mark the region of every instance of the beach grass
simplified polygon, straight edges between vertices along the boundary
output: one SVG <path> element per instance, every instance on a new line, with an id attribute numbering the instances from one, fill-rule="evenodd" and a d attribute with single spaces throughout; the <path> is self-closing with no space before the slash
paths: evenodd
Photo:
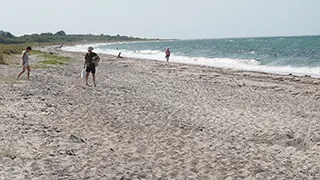
<path id="1" fill-rule="evenodd" d="M 51 65 L 59 65 L 66 64 L 64 62 L 53 59 L 49 59 L 47 60 L 41 61 L 41 63 Z"/>
<path id="2" fill-rule="evenodd" d="M 0 64 L 5 65 L 7 65 L 6 60 L 5 62 L 3 54 L 4 53 L 0 52 Z"/>
<path id="3" fill-rule="evenodd" d="M 16 64 L 10 60 L 12 56 L 17 55 L 21 53 L 24 48 L 25 50 L 26 45 L 24 44 L 0 44 L 0 64 L 5 65 L 9 65 Z"/>
<path id="4" fill-rule="evenodd" d="M 6 59 L 8 55 L 17 54 L 21 53 L 21 47 L 23 50 L 23 45 L 10 45 L 0 44 L 0 64 L 5 65 L 9 65 L 9 64 L 6 60 Z"/>
<path id="5" fill-rule="evenodd" d="M 53 67 L 48 65 L 42 64 L 35 64 L 37 65 L 33 65 L 29 66 L 32 68 L 30 69 L 42 69 L 53 68 Z"/>
<path id="6" fill-rule="evenodd" d="M 53 68 L 55 64 L 56 65 L 62 65 L 66 64 L 72 60 L 71 58 L 67 57 L 59 56 L 55 54 L 52 54 L 44 52 L 38 50 L 34 50 L 30 52 L 31 57 L 32 56 L 36 58 L 33 59 L 39 59 L 39 61 L 35 61 L 31 67 L 32 68 L 38 69 L 49 68 Z M 21 53 L 25 48 L 28 45 L 22 44 L 0 44 L 0 64 L 5 65 L 9 65 L 13 67 L 20 65 L 20 58 L 17 58 L 17 55 L 21 54 Z"/>
<path id="7" fill-rule="evenodd" d="M 39 61 L 41 64 L 48 65 L 61 65 L 66 64 L 72 60 L 71 58 L 62 56 L 59 56 L 55 54 L 52 54 L 36 50 L 31 53 L 34 55 L 40 57 L 45 60 Z"/>
<path id="8" fill-rule="evenodd" d="M 15 153 L 11 146 L 5 146 L 1 148 L 0 151 L 0 157 L 6 157 L 11 159 L 15 159 L 16 157 Z"/>
<path id="9" fill-rule="evenodd" d="M 0 44 L 0 52 L 3 54 L 7 55 L 16 54 L 20 54 L 25 47 L 27 45 L 21 44 Z"/>

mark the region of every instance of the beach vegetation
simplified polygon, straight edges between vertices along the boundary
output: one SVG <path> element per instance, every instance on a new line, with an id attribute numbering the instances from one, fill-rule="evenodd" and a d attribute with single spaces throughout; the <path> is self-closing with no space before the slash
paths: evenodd
<path id="1" fill-rule="evenodd" d="M 142 41 L 147 39 L 143 39 L 139 38 L 124 36 L 118 34 L 115 36 L 101 34 L 97 35 L 89 34 L 66 34 L 66 32 L 62 30 L 55 33 L 47 32 L 39 34 L 24 35 L 19 37 L 12 34 L 12 33 L 0 30 L 0 64 L 13 66 L 15 65 L 19 65 L 20 59 L 18 56 L 27 46 L 37 47 L 43 46 L 56 45 L 73 44 L 77 43 L 81 44 L 86 43 L 116 42 L 131 41 Z M 54 67 L 51 65 L 58 65 L 65 64 L 72 60 L 71 58 L 58 56 L 54 54 L 51 54 L 33 50 L 30 54 L 40 59 L 37 64 L 33 64 L 32 68 L 43 68 Z"/>
<path id="2" fill-rule="evenodd" d="M 12 151 L 12 147 L 10 146 L 7 147 L 6 145 L 4 148 L 3 146 L 0 150 L 0 157 L 6 157 L 11 159 L 15 159 L 16 157 L 16 156 L 13 150 Z"/>
<path id="3" fill-rule="evenodd" d="M 71 58 L 67 57 L 59 56 L 55 54 L 45 53 L 47 52 L 42 52 L 38 50 L 34 50 L 29 53 L 34 57 L 37 57 L 34 59 L 39 59 L 39 61 L 35 62 L 31 67 L 36 69 L 43 68 L 49 68 L 53 65 L 59 65 L 66 64 L 72 60 Z M 10 65 L 15 67 L 16 65 L 20 65 L 20 58 L 14 56 L 20 55 L 27 45 L 28 44 L 0 44 L 0 64 L 5 65 Z M 51 66 L 48 66 L 48 65 L 52 65 Z"/>
<path id="4" fill-rule="evenodd" d="M 53 54 L 43 52 L 39 51 L 34 51 L 34 55 L 36 55 L 42 59 L 45 59 L 39 62 L 46 65 L 61 65 L 66 64 L 71 61 L 72 61 L 72 59 L 68 57 L 60 56 Z"/>
<path id="5" fill-rule="evenodd" d="M 60 43 L 58 44 L 65 43 L 71 43 L 92 42 L 111 42 L 132 41 L 142 41 L 147 39 L 143 38 L 130 37 L 117 34 L 116 36 L 107 35 L 101 34 L 97 35 L 89 34 L 67 34 L 62 30 L 59 31 L 55 33 L 50 32 L 38 34 L 25 35 L 17 37 L 10 33 L 11 32 L 0 31 L 0 44 L 12 44 L 33 43 Z"/>
<path id="6" fill-rule="evenodd" d="M 4 53 L 0 52 L 0 64 L 5 65 L 7 65 L 6 60 L 5 62 L 3 54 Z"/>
<path id="7" fill-rule="evenodd" d="M 46 64 L 57 65 L 61 65 L 66 63 L 52 59 L 50 59 L 48 60 L 41 61 L 41 63 Z"/>
<path id="8" fill-rule="evenodd" d="M 4 55 L 16 54 L 20 54 L 22 51 L 23 50 L 24 50 L 26 45 L 24 44 L 0 44 L 0 53 Z"/>
<path id="9" fill-rule="evenodd" d="M 54 68 L 54 67 L 48 65 L 42 64 L 37 64 L 29 66 L 33 69 L 41 69 Z"/>
<path id="10" fill-rule="evenodd" d="M 21 52 L 25 49 L 26 45 L 24 44 L 0 44 L 0 64 L 5 65 L 10 65 L 12 64 L 11 60 L 15 58 L 10 58 L 13 56 L 11 55 L 16 55 L 21 54 Z"/>

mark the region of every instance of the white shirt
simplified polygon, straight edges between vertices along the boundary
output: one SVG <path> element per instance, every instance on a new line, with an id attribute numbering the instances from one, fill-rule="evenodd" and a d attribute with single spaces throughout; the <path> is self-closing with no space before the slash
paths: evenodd
<path id="1" fill-rule="evenodd" d="M 27 51 L 25 49 L 22 53 L 22 63 L 25 67 L 29 66 L 29 55 Z"/>

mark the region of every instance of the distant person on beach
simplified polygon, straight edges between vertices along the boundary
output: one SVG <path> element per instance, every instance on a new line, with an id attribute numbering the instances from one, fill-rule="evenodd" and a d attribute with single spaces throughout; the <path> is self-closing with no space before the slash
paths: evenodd
<path id="1" fill-rule="evenodd" d="M 165 53 L 165 57 L 168 63 L 170 55 L 170 50 L 171 49 L 167 48 Z"/>
<path id="2" fill-rule="evenodd" d="M 22 69 L 19 73 L 17 77 L 17 78 L 21 78 L 19 77 L 25 72 L 26 68 L 28 72 L 27 73 L 27 77 L 29 81 L 30 77 L 30 72 L 29 59 L 29 55 L 28 53 L 33 49 L 30 46 L 26 48 L 22 53 L 22 59 L 21 61 Z"/>
<path id="3" fill-rule="evenodd" d="M 90 72 L 92 73 L 94 86 L 96 86 L 95 75 L 97 63 L 96 61 L 98 61 L 99 63 L 100 58 L 97 54 L 93 52 L 93 50 L 94 48 L 90 46 L 89 48 L 88 46 L 88 53 L 86 53 L 85 58 L 84 68 L 86 68 L 86 85 L 90 85 L 88 83 L 88 79 Z"/>
<path id="4" fill-rule="evenodd" d="M 119 58 L 122 58 L 121 53 L 120 51 L 117 57 Z"/>

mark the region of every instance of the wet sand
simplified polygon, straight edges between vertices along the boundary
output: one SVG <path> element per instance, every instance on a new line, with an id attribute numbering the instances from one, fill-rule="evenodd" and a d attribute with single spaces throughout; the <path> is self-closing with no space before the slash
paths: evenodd
<path id="1" fill-rule="evenodd" d="M 0 179 L 163 179 L 320 179 L 320 79 L 309 77 L 284 76 L 271 74 L 220 69 L 210 67 L 125 58 L 120 59 L 109 55 L 101 55 L 101 62 L 97 70 L 97 87 L 85 86 L 84 80 L 80 78 L 80 72 L 83 65 L 83 53 L 68 53 L 52 47 L 41 49 L 76 59 L 67 65 L 61 65 L 57 68 L 32 70 L 30 81 L 26 81 L 26 73 L 20 81 L 13 79 L 20 69 L 1 65 L 0 92 Z M 91 76 L 88 84 L 92 84 Z"/>

